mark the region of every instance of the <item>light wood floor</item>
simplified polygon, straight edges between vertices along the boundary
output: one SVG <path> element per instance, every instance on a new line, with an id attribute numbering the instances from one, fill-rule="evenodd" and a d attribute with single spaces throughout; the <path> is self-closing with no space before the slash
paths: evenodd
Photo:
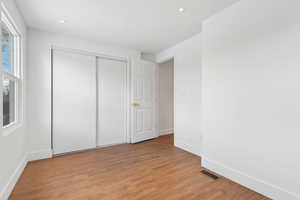
<path id="1" fill-rule="evenodd" d="M 200 158 L 177 148 L 173 147 L 173 138 L 170 136 L 162 136 L 164 137 L 133 145 L 122 145 L 57 157 L 28 164 L 21 178 L 17 184 L 9 200 L 264 200 L 269 199 L 248 189 L 223 178 L 216 181 L 200 173 L 201 169 L 200 164 Z"/>

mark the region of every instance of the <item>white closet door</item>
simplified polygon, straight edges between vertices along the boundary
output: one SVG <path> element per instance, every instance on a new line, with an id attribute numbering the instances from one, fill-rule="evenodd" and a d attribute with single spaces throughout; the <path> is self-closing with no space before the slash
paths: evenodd
<path id="1" fill-rule="evenodd" d="M 97 63 L 98 71 L 98 136 L 98 146 L 107 146 L 117 144 L 126 143 L 126 129 L 125 122 L 126 104 L 125 94 L 126 78 L 126 63 L 112 60 L 102 59 L 99 58 Z"/>
<path id="2" fill-rule="evenodd" d="M 58 154 L 87 149 L 94 148 L 96 147 L 96 57 L 88 56 L 64 51 L 54 50 L 53 57 L 53 146 L 54 154 Z"/>

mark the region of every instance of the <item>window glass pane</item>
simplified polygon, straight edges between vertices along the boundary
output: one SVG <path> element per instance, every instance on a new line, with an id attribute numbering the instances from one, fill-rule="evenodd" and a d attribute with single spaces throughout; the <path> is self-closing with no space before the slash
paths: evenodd
<path id="1" fill-rule="evenodd" d="M 12 35 L 6 27 L 5 25 L 2 25 L 2 63 L 3 71 L 6 72 L 13 72 L 12 65 L 11 60 L 12 62 L 12 45 L 13 37 Z"/>
<path id="2" fill-rule="evenodd" d="M 4 78 L 3 81 L 3 126 L 6 126 L 14 122 L 15 122 L 15 116 L 16 100 L 15 102 L 16 96 L 16 81 Z"/>

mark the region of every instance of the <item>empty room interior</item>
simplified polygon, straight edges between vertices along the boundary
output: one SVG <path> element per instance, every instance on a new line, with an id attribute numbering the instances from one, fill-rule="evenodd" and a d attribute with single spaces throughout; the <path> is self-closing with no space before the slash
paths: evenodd
<path id="1" fill-rule="evenodd" d="M 300 200 L 300 11 L 300 0 L 103 0 L 0 0 L 1 25 L 1 51 L 0 112 L 0 200 L 271 200 Z"/>

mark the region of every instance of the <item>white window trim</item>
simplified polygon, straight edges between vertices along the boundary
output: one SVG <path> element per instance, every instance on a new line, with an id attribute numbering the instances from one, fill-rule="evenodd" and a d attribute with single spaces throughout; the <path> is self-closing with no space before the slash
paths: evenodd
<path id="1" fill-rule="evenodd" d="M 3 126 L 3 116 L 1 122 L 2 132 L 3 136 L 7 136 L 22 126 L 23 122 L 23 100 L 22 96 L 23 92 L 22 69 L 22 52 L 21 48 L 22 41 L 22 37 L 16 25 L 16 24 L 3 3 L 1 3 L 1 24 L 5 24 L 5 25 L 12 34 L 14 37 L 13 47 L 14 51 L 12 52 L 13 58 L 12 62 L 14 66 L 14 70 L 12 74 L 12 72 L 4 72 L 2 66 L 1 67 L 2 74 L 1 78 L 1 82 L 3 82 L 3 78 L 5 77 L 9 79 L 9 80 L 13 80 L 16 81 L 15 90 L 15 118 L 14 122 L 11 123 L 6 126 Z M 1 90 L 1 94 L 2 96 L 2 92 Z M 1 106 L 3 107 L 3 103 Z"/>

